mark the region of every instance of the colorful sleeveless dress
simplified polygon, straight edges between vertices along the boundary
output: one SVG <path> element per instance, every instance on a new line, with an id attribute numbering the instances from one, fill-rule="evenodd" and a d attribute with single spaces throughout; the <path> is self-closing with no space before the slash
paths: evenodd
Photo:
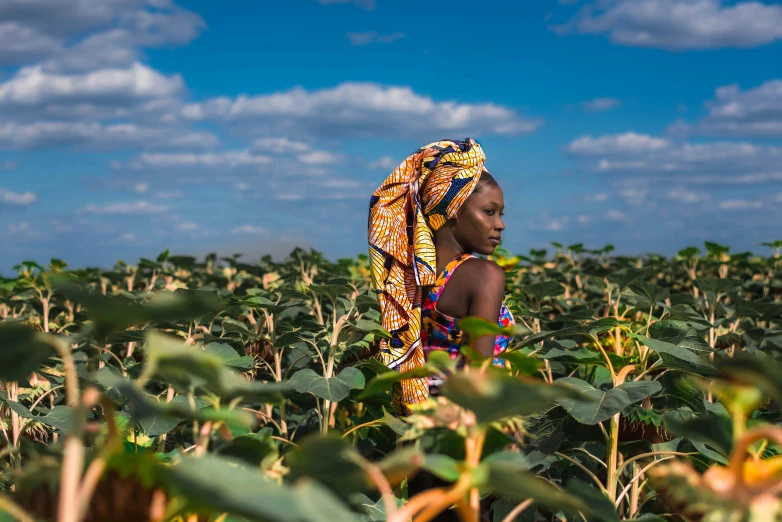
<path id="1" fill-rule="evenodd" d="M 423 300 L 422 309 L 421 343 L 425 357 L 430 352 L 436 350 L 443 350 L 448 351 L 452 359 L 460 359 L 461 355 L 459 351 L 463 333 L 456 325 L 458 319 L 442 313 L 437 310 L 437 302 L 450 278 L 458 267 L 465 261 L 477 257 L 471 254 L 464 254 L 457 257 L 449 263 L 438 277 L 434 286 L 430 287 Z M 498 325 L 505 327 L 515 325 L 515 319 L 503 301 L 500 311 Z M 495 356 L 507 349 L 512 338 L 504 335 L 498 335 L 495 340 L 494 351 Z M 434 375 L 428 379 L 430 393 L 434 393 L 443 381 Z M 505 366 L 504 360 L 495 358 L 492 363 L 501 367 Z"/>

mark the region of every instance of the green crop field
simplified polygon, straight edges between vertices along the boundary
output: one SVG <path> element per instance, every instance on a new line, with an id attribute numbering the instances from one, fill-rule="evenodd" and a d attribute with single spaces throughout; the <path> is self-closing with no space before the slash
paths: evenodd
<path id="1" fill-rule="evenodd" d="M 0 520 L 80 521 L 427 521 L 449 508 L 465 521 L 478 522 L 480 499 L 494 521 L 616 521 L 620 520 L 767 521 L 782 519 L 782 241 L 764 244 L 766 254 L 732 253 L 729 247 L 712 243 L 684 249 L 675 258 L 614 256 L 610 246 L 597 250 L 561 245 L 515 257 L 502 250 L 492 258 L 506 270 L 506 298 L 517 320 L 506 370 L 492 366 L 466 345 L 471 364 L 450 376 L 439 397 L 417 407 L 411 417 L 396 417 L 388 391 L 405 375 L 390 371 L 372 356 L 383 335 L 377 303 L 369 284 L 365 256 L 331 262 L 315 251 L 296 250 L 285 260 L 174 256 L 165 251 L 157 259 L 117 264 L 111 269 L 72 269 L 56 258 L 45 267 L 29 261 L 16 266 L 18 276 L 0 282 Z M 440 478 L 445 485 L 408 498 L 407 480 L 422 469 Z M 459 324 L 473 336 L 501 333 L 498 326 L 467 318 Z M 451 360 L 433 355 L 415 376 L 452 371 Z"/>

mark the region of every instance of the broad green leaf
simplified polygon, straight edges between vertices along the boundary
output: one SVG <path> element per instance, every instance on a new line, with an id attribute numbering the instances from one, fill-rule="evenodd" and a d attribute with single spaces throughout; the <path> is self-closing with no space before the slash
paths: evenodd
<path id="1" fill-rule="evenodd" d="M 283 392 L 293 389 L 290 383 L 265 383 L 248 380 L 224 365 L 222 359 L 199 348 L 188 346 L 179 339 L 150 331 L 147 344 L 147 357 L 140 381 L 154 376 L 171 383 L 184 387 L 205 388 L 226 399 L 240 397 L 269 402 L 280 400 Z"/>
<path id="2" fill-rule="evenodd" d="M 524 375 L 535 375 L 539 368 L 543 366 L 543 363 L 538 359 L 523 354 L 517 351 L 505 351 L 495 356 L 495 358 L 505 360 L 511 363 L 512 370 L 517 371 Z"/>
<path id="3" fill-rule="evenodd" d="M 560 282 L 552 281 L 545 281 L 547 282 L 534 283 L 522 287 L 521 290 L 524 295 L 536 298 L 539 301 L 547 297 L 555 297 L 565 293 L 565 289 Z"/>
<path id="4" fill-rule="evenodd" d="M 223 305 L 220 300 L 214 293 L 198 290 L 178 290 L 174 292 L 163 291 L 152 294 L 147 303 L 118 296 L 106 296 L 81 286 L 71 279 L 63 276 L 54 279 L 56 290 L 75 302 L 84 305 L 93 323 L 93 335 L 100 339 L 105 338 L 110 332 L 126 330 L 130 326 L 141 326 L 146 324 L 197 318 L 217 313 Z"/>
<path id="5" fill-rule="evenodd" d="M 477 474 L 488 477 L 484 486 L 496 494 L 521 501 L 532 498 L 551 509 L 559 510 L 568 508 L 585 513 L 591 513 L 589 506 L 579 499 L 563 491 L 549 481 L 537 476 L 533 473 L 519 467 L 516 463 L 511 461 L 493 460 L 487 464 L 482 462 L 483 471 Z"/>
<path id="6" fill-rule="evenodd" d="M 310 285 L 309 289 L 316 294 L 325 296 L 334 303 L 338 297 L 350 295 L 354 291 L 352 287 L 346 285 L 336 284 L 330 284 L 328 285 Z"/>
<path id="7" fill-rule="evenodd" d="M 756 355 L 745 352 L 738 352 L 732 357 L 721 355 L 715 358 L 715 365 L 731 382 L 759 388 L 767 396 L 782 402 L 782 365 L 774 359 L 760 352 Z"/>
<path id="8" fill-rule="evenodd" d="M 631 333 L 630 336 L 640 342 L 659 355 L 663 362 L 663 365 L 669 367 L 700 375 L 716 375 L 717 371 L 712 364 L 688 349 L 663 341 Z"/>
<path id="9" fill-rule="evenodd" d="M 590 522 L 594 521 L 605 522 L 619 522 L 619 518 L 613 503 L 604 493 L 592 485 L 575 478 L 571 478 L 566 485 L 565 491 L 574 497 L 580 499 L 584 504 L 588 505 L 591 512 L 588 518 Z M 572 512 L 571 516 L 574 521 L 578 518 L 577 514 Z M 572 511 L 567 509 L 564 511 Z"/>
<path id="10" fill-rule="evenodd" d="M 472 342 L 486 335 L 507 335 L 509 336 L 514 335 L 513 327 L 501 327 L 495 322 L 491 322 L 481 318 L 475 317 L 467 317 L 457 321 L 457 327 L 468 334 Z"/>
<path id="11" fill-rule="evenodd" d="M 558 400 L 569 397 L 576 402 L 580 396 L 563 386 L 547 384 L 541 381 L 530 382 L 505 374 L 456 373 L 448 378 L 442 390 L 442 395 L 459 405 L 473 412 L 478 422 L 484 424 L 513 415 L 528 415 L 542 411 L 550 407 Z M 523 398 L 523 400 L 508 400 L 513 397 Z"/>
<path id="12" fill-rule="evenodd" d="M 25 326 L 18 322 L 7 321 L 0 323 L 0 381 L 14 382 L 27 379 L 30 373 L 37 370 L 49 360 L 55 353 L 53 346 L 45 340 L 45 335 Z"/>
<path id="13" fill-rule="evenodd" d="M 730 250 L 730 247 L 726 245 L 722 245 L 714 242 L 706 241 L 705 240 L 704 245 L 706 249 L 709 254 L 718 258 L 723 254 L 727 254 Z"/>
<path id="14" fill-rule="evenodd" d="M 382 408 L 383 414 L 382 423 L 387 426 L 398 435 L 402 435 L 408 430 L 410 426 L 406 423 L 385 410 L 385 408 Z"/>
<path id="15" fill-rule="evenodd" d="M 266 478 L 263 473 L 239 461 L 207 453 L 200 458 L 186 457 L 176 464 L 166 469 L 165 477 L 178 493 L 187 499 L 192 505 L 221 512 L 226 512 L 266 522 L 289 522 L 293 520 L 306 520 L 300 506 L 301 500 L 292 489 Z"/>
<path id="16" fill-rule="evenodd" d="M 707 443 L 716 449 L 722 456 L 727 457 L 730 453 L 733 446 L 731 421 L 729 417 L 708 412 L 696 415 L 684 410 L 676 410 L 674 411 L 666 411 L 663 415 L 663 422 L 666 430 L 676 436 L 684 438 L 694 442 Z"/>
<path id="17" fill-rule="evenodd" d="M 295 390 L 301 393 L 310 393 L 318 397 L 335 402 L 339 402 L 346 398 L 352 389 L 362 389 L 365 383 L 363 374 L 357 369 L 353 367 L 349 367 L 344 369 L 336 376 L 329 378 L 323 376 L 308 368 L 294 373 L 289 382 Z"/>
<path id="18" fill-rule="evenodd" d="M 725 278 L 705 277 L 696 279 L 695 284 L 703 291 L 723 294 L 740 287 L 742 282 L 734 278 Z"/>
<path id="19" fill-rule="evenodd" d="M 204 351 L 208 354 L 217 357 L 221 362 L 227 366 L 243 370 L 248 370 L 253 368 L 254 364 L 254 359 L 250 356 L 242 356 L 232 347 L 227 344 L 213 342 L 208 344 L 204 347 Z"/>
<path id="20" fill-rule="evenodd" d="M 3 402 L 8 405 L 10 409 L 17 413 L 20 417 L 33 420 L 54 428 L 62 432 L 66 432 L 71 429 L 73 420 L 73 411 L 70 407 L 63 405 L 57 405 L 45 414 L 41 415 L 37 415 L 33 413 L 23 405 L 15 401 L 4 399 Z"/>
<path id="21" fill-rule="evenodd" d="M 687 247 L 687 248 L 680 250 L 677 255 L 684 259 L 691 259 L 699 256 L 701 251 L 698 247 Z"/>
<path id="22" fill-rule="evenodd" d="M 632 282 L 639 279 L 645 275 L 646 271 L 642 269 L 628 268 L 607 274 L 607 279 L 618 286 L 620 292 L 626 288 Z"/>
<path id="23" fill-rule="evenodd" d="M 211 421 L 215 422 L 220 421 L 229 425 L 242 426 L 249 426 L 255 420 L 246 412 L 240 410 L 205 408 L 202 402 L 196 402 L 194 410 L 185 398 L 173 400 L 169 403 L 159 402 L 144 392 L 131 382 L 118 382 L 114 387 L 129 399 L 131 407 L 131 418 L 150 436 L 157 436 L 166 433 L 185 420 L 195 420 L 201 422 Z"/>
<path id="24" fill-rule="evenodd" d="M 388 372 L 379 374 L 368 383 L 357 397 L 358 400 L 362 400 L 382 394 L 393 387 L 393 385 L 406 379 L 415 378 L 419 378 L 438 374 L 453 367 L 453 362 L 447 352 L 442 350 L 430 352 L 427 362 L 418 368 L 404 372 L 397 372 L 390 369 Z"/>
<path id="25" fill-rule="evenodd" d="M 630 289 L 638 295 L 646 297 L 650 306 L 654 306 L 657 302 L 666 300 L 670 295 L 669 291 L 655 284 L 640 279 L 631 282 L 628 286 Z"/>
<path id="26" fill-rule="evenodd" d="M 302 512 L 303 518 L 306 522 L 337 521 L 344 521 L 348 522 L 357 518 L 357 514 L 351 511 L 341 500 L 336 497 L 327 489 L 320 485 L 316 482 L 308 479 L 300 479 L 295 486 L 295 494 L 299 504 L 298 508 Z"/>
<path id="27" fill-rule="evenodd" d="M 423 469 L 448 482 L 455 482 L 461 475 L 462 469 L 458 461 L 444 454 L 429 454 L 425 456 Z"/>
<path id="28" fill-rule="evenodd" d="M 342 498 L 347 498 L 352 493 L 368 490 L 371 483 L 357 462 L 358 456 L 355 449 L 346 440 L 333 437 L 310 437 L 288 454 L 286 460 L 290 470 L 289 479 L 294 482 L 305 476 L 318 481 Z"/>
<path id="29" fill-rule="evenodd" d="M 666 319 L 652 323 L 649 329 L 649 337 L 657 340 L 666 342 L 684 348 L 688 348 L 700 352 L 712 352 L 712 349 L 702 336 L 697 333 L 690 325 L 683 321 Z"/>
<path id="30" fill-rule="evenodd" d="M 569 377 L 557 379 L 556 384 L 569 386 L 577 390 L 590 400 L 588 402 L 581 400 L 574 400 L 570 398 L 563 398 L 558 401 L 561 406 L 578 421 L 584 424 L 593 425 L 608 419 L 626 407 L 642 400 L 646 397 L 660 391 L 662 387 L 658 381 L 636 381 L 626 382 L 617 387 L 604 391 L 595 388 L 588 383 L 580 379 Z"/>

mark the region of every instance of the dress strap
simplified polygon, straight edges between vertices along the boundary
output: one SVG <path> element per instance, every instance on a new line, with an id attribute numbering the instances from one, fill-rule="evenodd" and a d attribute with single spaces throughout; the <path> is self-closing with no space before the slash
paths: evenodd
<path id="1" fill-rule="evenodd" d="M 472 258 L 477 257 L 472 254 L 462 254 L 450 261 L 439 275 L 436 281 L 435 286 L 441 288 L 445 286 L 456 269 L 465 261 Z"/>

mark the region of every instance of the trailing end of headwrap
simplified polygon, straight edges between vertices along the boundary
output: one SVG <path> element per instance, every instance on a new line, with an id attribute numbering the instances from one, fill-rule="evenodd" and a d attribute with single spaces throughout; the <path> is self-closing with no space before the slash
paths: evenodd
<path id="1" fill-rule="evenodd" d="M 420 341 L 422 288 L 436 283 L 436 256 L 433 233 L 455 215 L 478 184 L 485 160 L 485 156 L 479 144 L 470 137 L 463 141 L 446 140 L 432 143 L 418 150 L 398 166 L 374 193 L 370 201 L 369 224 L 369 249 L 373 287 L 376 291 L 382 314 L 383 327 L 393 335 L 390 341 L 381 341 L 379 358 L 389 367 L 398 371 L 403 371 L 421 366 L 424 362 Z M 409 379 L 393 393 L 398 410 L 403 407 L 400 403 L 418 403 L 429 397 L 424 379 Z"/>

